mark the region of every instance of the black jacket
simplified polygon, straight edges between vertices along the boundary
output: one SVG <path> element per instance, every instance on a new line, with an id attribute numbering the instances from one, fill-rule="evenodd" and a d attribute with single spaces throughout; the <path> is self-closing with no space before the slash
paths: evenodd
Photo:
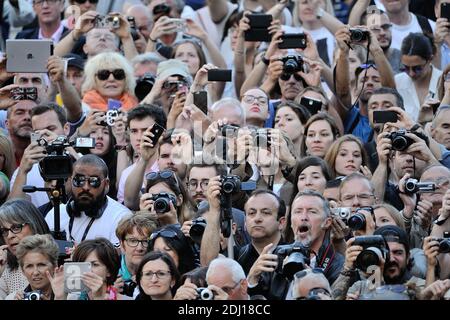
<path id="1" fill-rule="evenodd" d="M 264 296 L 269 300 L 284 300 L 288 292 L 290 281 L 286 277 L 282 275 L 280 270 L 277 270 L 272 273 L 265 272 L 261 275 L 260 280 L 257 286 L 248 289 L 248 293 L 253 296 L 259 294 Z M 316 266 L 324 269 L 324 273 L 330 284 L 330 285 L 337 279 L 344 264 L 344 256 L 335 251 L 331 243 L 328 232 L 321 247 L 317 255 L 317 261 Z M 277 249 L 273 252 L 276 253 Z"/>
<path id="2" fill-rule="evenodd" d="M 242 267 L 247 276 L 251 268 L 258 258 L 259 254 L 255 248 L 252 244 L 253 243 L 248 243 L 248 244 L 240 248 L 239 252 L 235 259 Z M 284 243 L 281 238 L 279 244 L 277 245 L 282 245 L 286 244 Z"/>
<path id="3" fill-rule="evenodd" d="M 16 39 L 38 39 L 39 35 L 39 27 L 31 29 L 26 29 L 20 32 L 16 35 Z M 61 39 L 69 33 L 69 29 L 65 27 L 63 27 L 63 31 L 62 34 Z"/>

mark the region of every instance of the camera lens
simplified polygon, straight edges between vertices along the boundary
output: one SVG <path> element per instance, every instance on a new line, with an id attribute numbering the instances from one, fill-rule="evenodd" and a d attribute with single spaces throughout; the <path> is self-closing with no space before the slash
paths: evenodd
<path id="1" fill-rule="evenodd" d="M 197 219 L 199 220 L 194 220 L 191 228 L 189 232 L 189 234 L 191 238 L 195 243 L 200 244 L 203 236 L 204 231 L 206 227 L 206 222 L 203 220 L 205 219 Z"/>
<path id="2" fill-rule="evenodd" d="M 366 271 L 368 267 L 373 265 L 377 266 L 381 263 L 380 262 L 383 255 L 380 249 L 376 247 L 369 247 L 361 252 L 358 256 L 355 263 L 357 268 L 361 270 Z"/>
<path id="3" fill-rule="evenodd" d="M 208 289 L 206 288 L 201 291 L 200 296 L 201 300 L 213 300 L 214 296 L 212 292 Z"/>
<path id="4" fill-rule="evenodd" d="M 229 180 L 222 183 L 222 189 L 224 193 L 232 193 L 236 186 L 234 181 L 229 181 Z"/>
<path id="5" fill-rule="evenodd" d="M 353 215 L 348 219 L 348 225 L 351 229 L 355 231 L 357 230 L 361 230 L 365 229 L 366 225 L 366 220 L 364 215 L 360 213 L 357 213 Z"/>
<path id="6" fill-rule="evenodd" d="M 393 139 L 392 140 L 392 148 L 395 150 L 399 151 L 403 151 L 407 149 L 408 147 L 408 143 L 407 139 L 403 136 L 397 136 Z"/>
<path id="7" fill-rule="evenodd" d="M 352 30 L 351 33 L 351 41 L 360 42 L 364 40 L 364 32 L 363 32 L 360 30 Z"/>
<path id="8" fill-rule="evenodd" d="M 439 244 L 439 253 L 450 253 L 450 239 L 443 239 Z"/>
<path id="9" fill-rule="evenodd" d="M 299 252 L 292 252 L 289 256 L 286 262 L 283 267 L 283 273 L 288 279 L 292 279 L 295 274 L 296 273 L 305 269 L 305 258 L 303 254 Z"/>
<path id="10" fill-rule="evenodd" d="M 416 190 L 416 188 L 417 180 L 413 179 L 408 179 L 405 184 L 405 190 L 410 193 L 414 193 Z"/>
<path id="11" fill-rule="evenodd" d="M 284 65 L 284 72 L 289 74 L 296 73 L 294 72 L 298 69 L 298 65 L 297 63 L 294 59 L 290 58 L 289 60 L 288 58 Z"/>
<path id="12" fill-rule="evenodd" d="M 164 213 L 170 211 L 170 206 L 168 200 L 164 198 L 158 198 L 154 203 L 154 209 L 156 213 Z"/>

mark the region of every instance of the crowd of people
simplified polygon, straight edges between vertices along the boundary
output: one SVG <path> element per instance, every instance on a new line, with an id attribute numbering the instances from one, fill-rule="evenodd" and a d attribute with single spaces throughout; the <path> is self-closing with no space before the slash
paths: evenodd
<path id="1" fill-rule="evenodd" d="M 0 298 L 2 300 L 450 300 L 450 0 L 421 1 L 397 0 L 114 0 L 0 0 Z M 6 39 L 52 39 L 55 48 L 46 65 L 47 73 L 9 72 Z M 78 287 L 72 288 L 69 271 L 79 267 Z"/>

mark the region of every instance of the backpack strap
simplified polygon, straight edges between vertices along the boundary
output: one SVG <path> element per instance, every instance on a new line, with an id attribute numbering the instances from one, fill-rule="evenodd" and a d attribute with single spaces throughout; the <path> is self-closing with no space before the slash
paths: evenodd
<path id="1" fill-rule="evenodd" d="M 428 19 L 425 17 L 421 15 L 415 15 L 421 28 L 423 33 L 426 34 L 432 35 L 433 33 L 433 31 Z"/>

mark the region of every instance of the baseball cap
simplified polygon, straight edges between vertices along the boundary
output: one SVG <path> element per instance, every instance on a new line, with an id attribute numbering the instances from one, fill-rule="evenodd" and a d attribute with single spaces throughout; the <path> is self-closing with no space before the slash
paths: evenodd
<path id="1" fill-rule="evenodd" d="M 164 79 L 170 76 L 179 75 L 183 77 L 190 83 L 192 83 L 192 78 L 189 72 L 188 66 L 184 63 L 178 60 L 174 59 L 169 59 L 158 64 L 157 73 L 157 78 Z"/>
<path id="2" fill-rule="evenodd" d="M 84 70 L 85 60 L 80 56 L 76 54 L 71 53 L 64 56 L 63 57 L 63 58 L 68 60 L 68 67 L 73 67 L 77 68 L 81 70 Z"/>
<path id="3" fill-rule="evenodd" d="M 408 237 L 405 231 L 401 228 L 397 226 L 393 225 L 386 225 L 375 230 L 374 235 L 382 235 L 387 242 L 397 242 L 403 244 L 405 247 L 406 252 L 409 252 L 410 247 L 409 246 L 409 242 Z"/>

